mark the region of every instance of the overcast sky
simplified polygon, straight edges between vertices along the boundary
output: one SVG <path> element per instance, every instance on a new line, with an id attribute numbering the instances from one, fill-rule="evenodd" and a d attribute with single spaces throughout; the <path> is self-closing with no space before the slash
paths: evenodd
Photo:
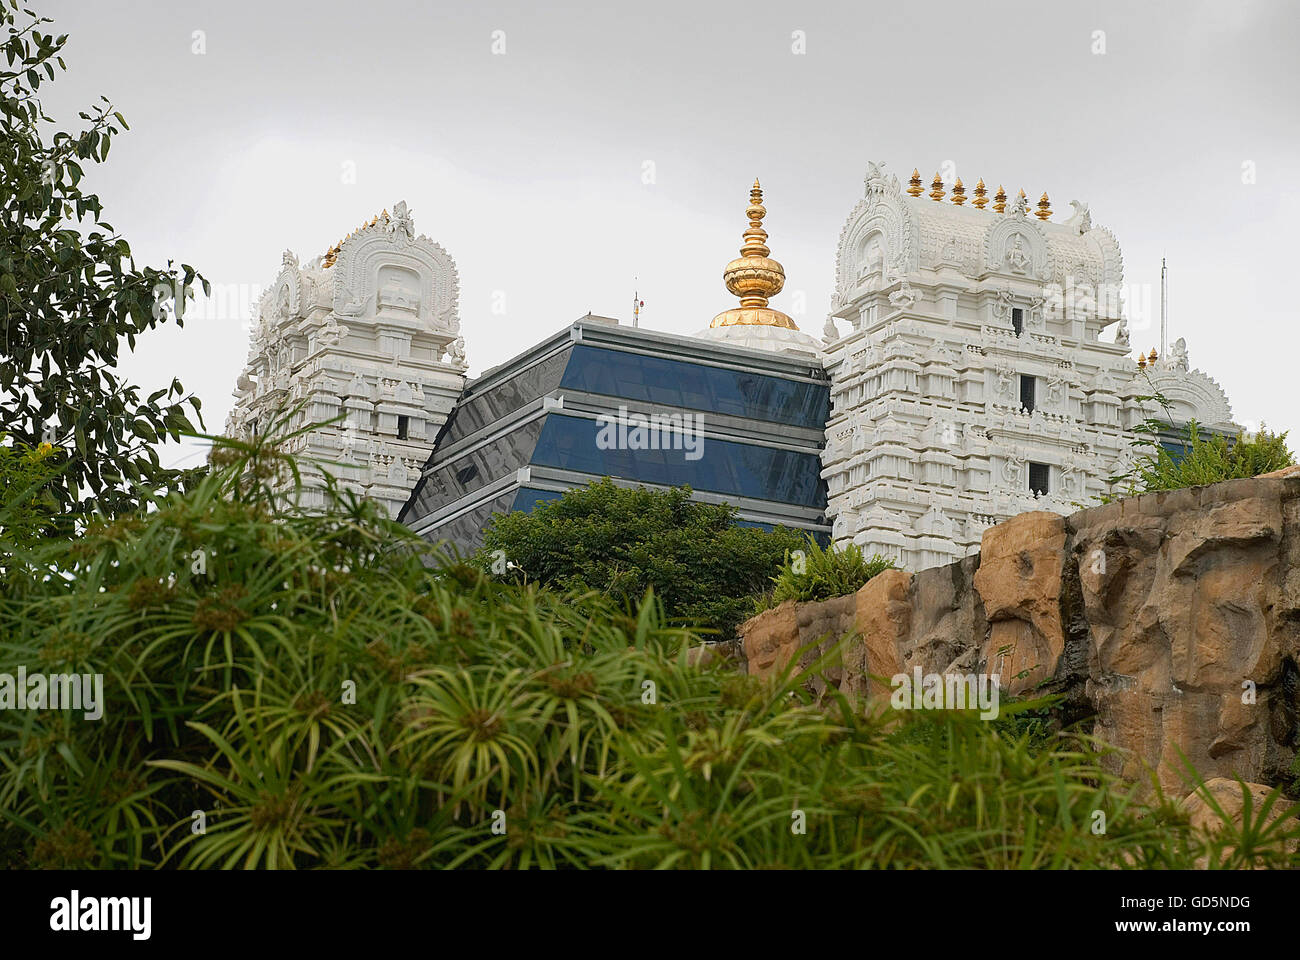
<path id="1" fill-rule="evenodd" d="M 764 182 L 772 254 L 786 266 L 787 289 L 773 302 L 818 337 L 827 311 L 839 231 L 862 192 L 867 160 L 883 160 L 902 180 L 917 166 L 927 181 L 946 164 L 966 181 L 1049 194 L 1060 216 L 1079 198 L 1120 240 L 1128 283 L 1147 284 L 1155 325 L 1134 316 L 1134 348 L 1157 346 L 1160 257 L 1169 258 L 1170 340 L 1187 337 L 1191 361 L 1226 387 L 1238 422 L 1288 428 L 1300 447 L 1296 290 L 1300 178 L 1300 4 L 1282 2 L 874 3 L 519 3 L 34 0 L 69 36 L 67 66 L 44 100 L 66 129 L 102 93 L 132 125 L 88 180 L 141 262 L 185 261 L 230 291 L 270 284 L 286 247 L 308 260 L 397 199 L 407 200 L 419 231 L 442 243 L 459 265 L 461 320 L 473 374 L 501 362 L 587 312 L 629 318 L 635 288 L 646 302 L 642 326 L 693 334 L 734 301 L 721 285 L 721 269 L 738 252 L 749 183 Z M 208 309 L 179 329 L 149 334 L 123 368 L 148 388 L 177 376 L 203 399 L 209 428 L 221 428 L 248 346 L 243 317 Z"/>

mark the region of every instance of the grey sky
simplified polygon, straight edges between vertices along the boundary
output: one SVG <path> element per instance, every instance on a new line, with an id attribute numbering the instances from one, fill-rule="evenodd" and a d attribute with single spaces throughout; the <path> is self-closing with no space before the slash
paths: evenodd
<path id="1" fill-rule="evenodd" d="M 752 3 L 558 4 L 528 3 L 63 1 L 38 4 L 69 37 L 68 72 L 51 89 L 46 106 L 69 127 L 78 109 L 106 93 L 132 126 L 89 180 L 142 261 L 189 261 L 217 284 L 269 285 L 286 247 L 309 259 L 398 198 L 408 200 L 419 230 L 446 246 L 460 269 L 460 313 L 473 373 L 498 363 L 588 311 L 629 318 L 634 285 L 646 301 L 643 326 L 693 333 L 734 302 L 721 285 L 721 269 L 738 249 L 748 186 L 757 175 L 765 186 L 773 256 L 785 263 L 787 286 L 774 303 L 818 336 L 827 307 L 840 228 L 862 192 L 866 160 L 883 160 L 904 179 L 916 165 L 927 182 L 947 161 L 965 181 L 1049 194 L 1060 217 L 1080 198 L 1121 243 L 1128 282 L 1148 284 L 1157 315 L 1160 256 L 1170 261 L 1170 338 L 1187 337 L 1191 361 L 1227 388 L 1238 421 L 1300 431 L 1294 279 L 1297 269 L 1300 7 L 1291 3 Z M 221 428 L 248 345 L 239 317 L 201 315 L 183 328 L 149 336 L 125 369 L 148 387 L 177 375 L 204 399 L 209 428 Z M 1134 348 L 1158 345 L 1156 325 L 1133 331 Z M 493 54 L 493 31 L 504 31 L 505 55 Z M 793 53 L 793 31 L 804 31 L 806 54 Z M 1243 164 L 1253 164 L 1256 183 L 1243 183 Z M 356 183 L 343 183 L 347 163 L 355 163 Z M 1092 52 L 1104 30 L 1105 54 Z M 199 30 L 207 51 L 193 53 Z"/>

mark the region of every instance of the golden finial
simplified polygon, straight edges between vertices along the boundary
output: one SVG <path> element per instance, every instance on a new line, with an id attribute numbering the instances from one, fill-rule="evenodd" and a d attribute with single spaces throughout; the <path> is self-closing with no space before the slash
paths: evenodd
<path id="1" fill-rule="evenodd" d="M 1143 370 L 1146 366 L 1146 359 L 1145 355 L 1139 353 L 1138 358 L 1138 368 Z"/>
<path id="2" fill-rule="evenodd" d="M 1021 188 L 1018 193 L 1018 197 L 1027 201 L 1027 196 L 1023 188 Z"/>
<path id="3" fill-rule="evenodd" d="M 797 326 L 792 319 L 783 313 L 768 306 L 769 298 L 776 295 L 783 287 L 785 278 L 783 266 L 769 257 L 770 250 L 766 244 L 768 235 L 761 225 L 767 211 L 762 203 L 763 193 L 758 178 L 751 189 L 750 202 L 746 212 L 750 225 L 743 235 L 743 243 L 740 249 L 741 257 L 733 260 L 724 269 L 723 278 L 727 289 L 740 299 L 740 306 L 718 314 L 711 323 L 711 327 L 738 325 L 765 325 L 797 330 Z"/>
<path id="4" fill-rule="evenodd" d="M 1148 365 L 1154 366 L 1158 358 L 1157 351 L 1153 347 L 1149 354 L 1148 359 Z"/>
<path id="5" fill-rule="evenodd" d="M 981 177 L 974 188 L 974 197 L 972 201 L 973 205 L 982 211 L 988 203 L 987 194 L 987 189 Z"/>
<path id="6" fill-rule="evenodd" d="M 390 216 L 386 208 L 384 208 L 381 214 L 382 219 L 386 222 L 390 220 Z"/>
<path id="7" fill-rule="evenodd" d="M 936 173 L 931 187 L 930 197 L 933 201 L 938 202 L 942 199 L 945 193 L 942 180 L 939 173 Z"/>
<path id="8" fill-rule="evenodd" d="M 922 180 L 919 174 L 919 170 L 915 168 L 909 182 L 909 186 L 906 192 L 913 197 L 919 197 L 923 192 Z"/>
<path id="9" fill-rule="evenodd" d="M 966 201 L 965 189 L 959 176 L 953 186 L 951 199 L 953 203 L 960 206 Z"/>
<path id="10" fill-rule="evenodd" d="M 994 197 L 993 210 L 998 213 L 1004 213 L 1007 199 L 1007 196 L 1002 185 L 1000 184 Z"/>
<path id="11" fill-rule="evenodd" d="M 1048 196 L 1045 191 L 1037 204 L 1037 210 L 1035 214 L 1040 220 L 1045 221 L 1049 219 L 1052 213 Z"/>

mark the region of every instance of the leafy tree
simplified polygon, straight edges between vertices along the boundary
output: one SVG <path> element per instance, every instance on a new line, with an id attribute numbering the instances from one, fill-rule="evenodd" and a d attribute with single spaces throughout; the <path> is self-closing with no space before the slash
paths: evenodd
<path id="1" fill-rule="evenodd" d="M 8 556 L 13 549 L 21 550 L 36 545 L 49 530 L 58 514 L 58 505 L 49 489 L 50 482 L 59 474 L 58 458 L 50 444 L 42 444 L 34 448 L 0 442 L 0 584 L 7 577 Z"/>
<path id="2" fill-rule="evenodd" d="M 486 532 L 478 560 L 490 569 L 496 556 L 513 565 L 507 576 L 558 588 L 598 589 L 621 603 L 638 602 L 649 587 L 665 603 L 668 614 L 720 631 L 725 638 L 752 612 L 752 595 L 764 591 L 790 551 L 806 547 L 806 535 L 783 527 L 770 532 L 736 524 L 734 507 L 693 502 L 689 487 L 660 491 L 620 488 L 607 478 L 525 512 L 497 515 Z"/>
<path id="3" fill-rule="evenodd" d="M 66 66 L 60 54 L 67 37 L 41 32 L 48 19 L 18 8 L 17 0 L 0 0 L 4 63 L 0 65 L 0 127 L 4 132 L 0 157 L 0 191 L 4 203 L 0 227 L 0 430 L 29 447 L 48 442 L 68 452 L 67 468 L 50 488 L 65 511 L 96 506 L 110 514 L 138 506 L 133 484 L 174 485 L 180 474 L 162 467 L 154 444 L 193 430 L 186 407 L 199 417 L 199 399 L 186 396 L 179 380 L 141 400 L 139 389 L 114 373 L 123 338 L 133 350 L 137 335 L 173 317 L 180 326 L 185 300 L 195 279 L 208 286 L 192 267 L 136 268 L 128 243 L 104 219 L 100 198 L 82 190 L 83 164 L 104 162 L 113 137 L 128 125 L 107 99 L 79 117 L 86 123 L 80 133 L 48 132 L 53 125 L 36 92 Z"/>

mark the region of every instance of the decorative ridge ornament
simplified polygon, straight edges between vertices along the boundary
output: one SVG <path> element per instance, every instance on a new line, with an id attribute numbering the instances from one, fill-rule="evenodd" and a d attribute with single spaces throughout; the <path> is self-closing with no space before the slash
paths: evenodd
<path id="1" fill-rule="evenodd" d="M 936 171 L 931 187 L 930 197 L 933 201 L 937 202 L 941 201 L 945 193 L 942 180 L 940 174 Z"/>
<path id="2" fill-rule="evenodd" d="M 381 213 L 376 215 L 369 222 L 364 222 L 357 228 L 325 252 L 321 262 L 321 268 L 329 268 L 334 265 L 341 251 L 342 245 L 358 233 L 381 224 L 388 225 L 390 218 L 386 207 Z M 406 207 L 403 202 L 402 209 Z"/>
<path id="3" fill-rule="evenodd" d="M 952 203 L 959 206 L 966 201 L 965 190 L 960 177 L 957 177 L 953 186 L 951 198 Z"/>
<path id="4" fill-rule="evenodd" d="M 988 204 L 987 189 L 981 177 L 974 188 L 974 197 L 972 202 L 975 207 L 981 210 Z"/>
<path id="5" fill-rule="evenodd" d="M 1003 185 L 999 185 L 998 189 L 994 197 L 993 210 L 998 213 L 1004 213 L 1007 199 Z"/>
<path id="6" fill-rule="evenodd" d="M 750 191 L 750 203 L 746 211 L 750 227 L 743 233 L 742 256 L 729 262 L 723 273 L 724 282 L 728 290 L 740 299 L 740 307 L 727 310 L 715 316 L 709 327 L 740 325 L 771 326 L 797 330 L 797 326 L 789 316 L 768 306 L 769 298 L 780 292 L 784 285 L 785 277 L 782 264 L 769 257 L 770 250 L 766 244 L 768 235 L 761 225 L 767 211 L 762 203 L 763 193 L 758 178 Z"/>
<path id="7" fill-rule="evenodd" d="M 909 181 L 909 186 L 906 192 L 913 197 L 919 197 L 923 192 L 922 180 L 919 174 L 919 170 L 915 167 L 913 173 Z"/>
<path id="8" fill-rule="evenodd" d="M 1047 194 L 1045 190 L 1037 204 L 1037 209 L 1034 215 L 1043 221 L 1047 221 L 1051 216 L 1052 212 L 1050 206 L 1050 202 Z"/>

